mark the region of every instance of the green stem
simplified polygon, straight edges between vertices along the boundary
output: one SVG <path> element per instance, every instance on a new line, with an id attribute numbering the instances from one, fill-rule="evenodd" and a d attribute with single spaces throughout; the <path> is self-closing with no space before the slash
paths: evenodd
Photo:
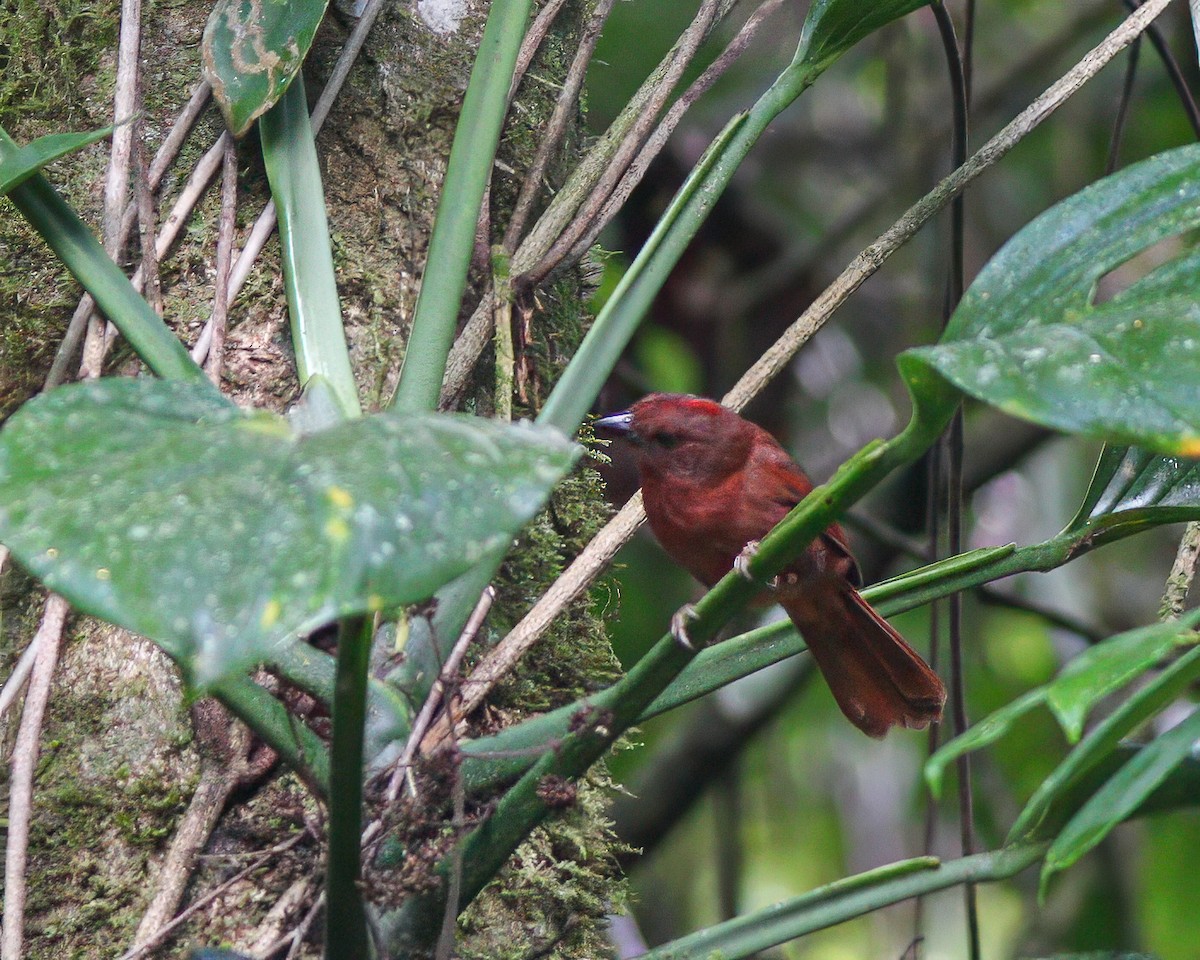
<path id="1" fill-rule="evenodd" d="M 96 302 L 101 311 L 110 319 L 151 371 L 160 377 L 198 383 L 216 391 L 201 368 L 194 363 L 184 346 L 132 285 L 126 276 L 107 254 L 86 225 L 41 174 L 36 174 L 7 194 L 13 203 Z M 16 145 L 1 127 L 0 142 L 7 149 L 15 149 Z"/>
<path id="2" fill-rule="evenodd" d="M 283 272 L 299 381 L 305 385 L 313 376 L 321 376 L 333 390 L 344 416 L 356 417 L 361 415 L 341 314 L 319 163 L 301 74 L 297 75 L 277 104 L 261 117 L 259 123 L 265 167 L 278 213 Z"/>
<path id="3" fill-rule="evenodd" d="M 326 936 L 325 957 L 330 960 L 366 960 L 368 953 L 366 917 L 360 891 L 363 781 L 363 739 L 371 636 L 370 621 L 365 618 L 349 618 L 340 625 L 333 713 L 326 894 Z"/>
<path id="4" fill-rule="evenodd" d="M 436 409 L 449 350 L 455 333 L 474 245 L 481 204 L 489 180 L 507 106 L 508 92 L 533 0 L 493 0 L 463 103 L 447 167 L 410 335 L 393 405 L 407 412 Z"/>
<path id="5" fill-rule="evenodd" d="M 730 960 L 751 956 L 793 939 L 835 925 L 901 901 L 963 884 L 995 881 L 1010 878 L 1035 863 L 1047 847 L 1043 844 L 1018 845 L 942 863 L 929 856 L 900 862 L 832 883 L 809 893 L 667 943 L 642 955 L 640 960 L 688 960 L 700 957 L 721 957 Z"/>
<path id="6" fill-rule="evenodd" d="M 246 676 L 225 681 L 210 691 L 212 695 L 266 742 L 289 765 L 298 773 L 316 796 L 327 797 L 330 781 L 328 748 L 323 740 L 300 720 L 290 713 L 281 702 Z"/>

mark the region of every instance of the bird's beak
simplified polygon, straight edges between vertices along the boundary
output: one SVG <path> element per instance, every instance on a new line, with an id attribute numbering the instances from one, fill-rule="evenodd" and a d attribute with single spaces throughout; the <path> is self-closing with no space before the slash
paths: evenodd
<path id="1" fill-rule="evenodd" d="M 594 428 L 607 430 L 622 435 L 631 435 L 633 431 L 633 415 L 631 411 L 625 411 L 596 419 L 593 424 Z"/>

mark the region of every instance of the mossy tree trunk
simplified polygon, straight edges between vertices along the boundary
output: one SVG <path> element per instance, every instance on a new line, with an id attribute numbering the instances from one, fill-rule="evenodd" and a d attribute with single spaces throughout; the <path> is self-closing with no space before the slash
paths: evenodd
<path id="1" fill-rule="evenodd" d="M 251 857 L 311 827 L 315 829 L 196 913 L 159 955 L 182 955 L 189 946 L 221 943 L 258 951 L 297 926 L 320 890 L 320 810 L 293 776 L 280 768 L 262 776 L 261 749 L 220 726 L 197 733 L 192 719 L 210 714 L 190 708 L 172 665 L 150 643 L 79 617 L 71 621 L 43 735 L 31 842 L 26 932 L 29 957 L 114 956 L 128 948 L 151 896 L 163 879 L 165 853 L 197 791 L 230 796 L 190 880 L 187 897 L 193 900 L 244 868 Z M 458 109 L 487 11 L 486 0 L 469 0 L 460 20 L 446 20 L 436 3 L 404 1 L 384 11 L 319 140 L 343 311 L 364 407 L 378 409 L 394 387 Z M 499 886 L 483 897 L 461 925 L 463 956 L 598 956 L 602 916 L 620 899 L 602 817 L 601 790 L 586 786 L 576 807 L 532 839 Z M 0 122 L 21 142 L 49 132 L 91 129 L 111 123 L 118 0 L 64 6 L 0 0 Z M 80 290 L 9 206 L 0 228 L 0 419 L 41 388 Z M 275 247 L 269 244 L 232 312 L 222 388 L 240 403 L 282 409 L 298 395 Z M 604 513 L 595 476 L 586 471 L 572 479 L 518 547 L 500 577 L 500 600 L 487 629 L 493 636 L 513 621 L 596 528 Z M 143 15 L 142 63 L 143 127 L 147 154 L 151 156 L 199 79 L 199 44 L 208 4 L 153 4 Z M 547 640 L 544 654 L 493 703 L 492 721 L 569 700 L 614 669 L 601 626 L 581 604 Z M 503 232 L 505 208 L 534 152 L 589 3 L 572 0 L 534 62 L 506 134 L 498 171 L 490 220 Z M 212 306 L 218 191 L 211 188 L 161 271 L 166 319 L 190 345 Z M 579 285 L 568 277 L 543 294 L 532 316 L 524 408 L 535 408 L 585 327 Z M 34 631 L 44 594 L 11 564 L 0 576 L 4 652 L 11 663 Z M 102 145 L 54 165 L 47 175 L 97 230 L 107 155 Z M 266 201 L 257 142 L 253 133 L 239 144 L 239 244 Z M 164 216 L 192 167 L 221 131 L 217 111 L 209 107 L 165 181 L 157 212 Z M 319 90 L 352 21 L 332 10 L 307 67 L 309 93 Z M 493 408 L 491 363 L 484 359 L 468 403 L 485 415 Z M 104 373 L 131 373 L 137 365 L 119 343 Z M 580 136 L 574 132 L 559 163 L 567 164 Z M 10 713 L 5 733 L 10 747 L 15 723 Z"/>

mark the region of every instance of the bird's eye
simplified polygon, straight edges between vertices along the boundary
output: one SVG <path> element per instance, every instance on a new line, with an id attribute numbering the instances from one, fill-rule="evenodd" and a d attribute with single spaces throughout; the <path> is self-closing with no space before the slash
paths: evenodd
<path id="1" fill-rule="evenodd" d="M 680 438 L 676 435 L 671 433 L 660 431 L 653 436 L 653 442 L 666 449 L 671 449 L 677 446 L 680 442 Z"/>

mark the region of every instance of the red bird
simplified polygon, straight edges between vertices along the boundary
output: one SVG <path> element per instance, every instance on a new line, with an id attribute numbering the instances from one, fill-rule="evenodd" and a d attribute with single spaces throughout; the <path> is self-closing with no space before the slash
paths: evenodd
<path id="1" fill-rule="evenodd" d="M 727 575 L 749 544 L 758 542 L 814 488 L 806 475 L 766 431 L 711 400 L 685 395 L 652 393 L 627 411 L 596 420 L 596 425 L 622 434 L 634 444 L 646 512 L 652 531 L 668 554 L 708 587 Z M 893 724 L 918 729 L 940 719 L 946 696 L 942 681 L 915 651 L 860 597 L 861 575 L 840 526 L 834 523 L 779 576 L 770 598 L 778 601 L 801 633 L 843 713 L 856 726 L 871 737 L 882 737 Z"/>

